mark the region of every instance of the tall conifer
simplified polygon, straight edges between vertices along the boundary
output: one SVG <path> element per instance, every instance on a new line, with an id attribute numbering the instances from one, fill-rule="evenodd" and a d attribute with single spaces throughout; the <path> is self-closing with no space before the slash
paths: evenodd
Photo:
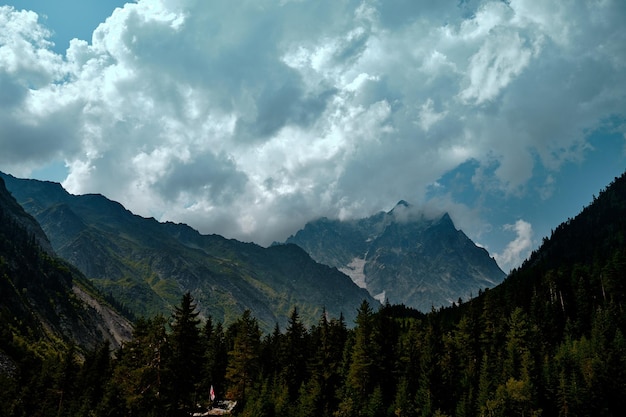
<path id="1" fill-rule="evenodd" d="M 196 309 L 196 305 L 191 295 L 188 291 L 182 297 L 180 306 L 174 308 L 171 339 L 172 349 L 172 356 L 170 366 L 172 378 L 171 388 L 173 405 L 176 409 L 185 410 L 191 409 L 194 405 L 196 390 L 196 384 L 200 378 L 200 366 L 202 359 L 202 346 L 199 327 L 200 323 Z"/>
<path id="2" fill-rule="evenodd" d="M 229 330 L 233 329 L 235 333 L 233 347 L 228 353 L 229 359 L 226 373 L 226 377 L 229 384 L 228 396 L 232 399 L 245 402 L 249 390 L 255 381 L 260 369 L 260 332 L 257 321 L 251 314 L 250 310 L 246 310 L 240 319 L 229 328 Z"/>

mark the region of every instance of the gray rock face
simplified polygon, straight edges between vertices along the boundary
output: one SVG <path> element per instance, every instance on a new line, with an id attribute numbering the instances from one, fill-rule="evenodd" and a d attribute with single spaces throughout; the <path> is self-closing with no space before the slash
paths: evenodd
<path id="1" fill-rule="evenodd" d="M 299 245 L 317 261 L 337 268 L 348 275 L 359 285 L 380 301 L 388 301 L 393 304 L 403 304 L 424 311 L 430 311 L 432 307 L 446 306 L 461 299 L 465 300 L 477 295 L 480 289 L 494 286 L 503 281 L 505 274 L 485 249 L 478 247 L 461 231 L 456 229 L 448 213 L 432 218 L 427 217 L 413 209 L 407 202 L 401 200 L 391 212 L 382 212 L 364 219 L 349 221 L 331 220 L 324 218 L 309 223 L 286 242 Z"/>

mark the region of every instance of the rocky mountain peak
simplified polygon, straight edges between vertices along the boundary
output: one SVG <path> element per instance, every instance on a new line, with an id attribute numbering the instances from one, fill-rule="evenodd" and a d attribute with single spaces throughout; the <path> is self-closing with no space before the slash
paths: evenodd
<path id="1" fill-rule="evenodd" d="M 406 207 L 406 208 L 410 207 L 410 205 L 407 201 L 403 200 L 399 200 L 395 207 Z"/>
<path id="2" fill-rule="evenodd" d="M 439 220 L 439 223 L 448 224 L 452 225 L 454 228 L 454 224 L 450 216 L 446 211 L 441 217 Z"/>
<path id="3" fill-rule="evenodd" d="M 286 241 L 303 247 L 317 261 L 337 268 L 351 277 L 356 284 L 368 290 L 372 296 L 381 301 L 387 300 L 393 304 L 403 304 L 426 311 L 434 307 L 449 305 L 461 298 L 466 300 L 483 288 L 491 287 L 504 280 L 505 274 L 485 250 L 476 246 L 461 230 L 457 230 L 448 212 L 436 217 L 422 212 L 402 199 L 391 211 L 352 221 L 316 221 L 308 223 L 303 229 Z"/>

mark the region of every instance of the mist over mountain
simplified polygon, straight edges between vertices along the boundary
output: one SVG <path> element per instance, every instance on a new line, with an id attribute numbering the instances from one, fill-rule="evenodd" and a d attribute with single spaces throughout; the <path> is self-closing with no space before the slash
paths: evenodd
<path id="1" fill-rule="evenodd" d="M 333 268 L 317 263 L 303 250 L 294 244 L 267 248 L 214 235 L 203 235 L 185 224 L 161 223 L 152 218 L 144 218 L 133 214 L 118 203 L 96 194 L 71 195 L 57 183 L 17 178 L 3 174 L 7 187 L 26 211 L 39 221 L 55 251 L 85 274 L 95 286 L 118 300 L 137 316 L 151 316 L 158 313 L 169 314 L 185 292 L 192 292 L 203 316 L 211 316 L 226 323 L 234 321 L 247 308 L 258 318 L 263 328 L 268 331 L 278 322 L 284 329 L 290 309 L 297 306 L 305 324 L 316 323 L 325 308 L 330 315 L 337 317 L 342 314 L 351 323 L 362 300 L 374 301 L 366 291 L 359 288 L 345 275 Z"/>
<path id="2" fill-rule="evenodd" d="M 300 231 L 288 238 L 286 242 L 295 244 L 303 248 L 317 261 L 337 268 L 348 275 L 360 286 L 381 302 L 386 300 L 393 304 L 402 304 L 427 312 L 433 307 L 447 306 L 461 299 L 466 300 L 478 294 L 479 290 L 497 285 L 505 278 L 505 274 L 486 250 L 475 245 L 461 230 L 457 230 L 448 214 L 438 214 L 421 212 L 404 201 L 400 201 L 391 211 L 378 213 L 370 217 L 357 220 L 343 221 L 324 218 L 310 222 Z"/>
<path id="3" fill-rule="evenodd" d="M 375 310 L 366 300 L 359 306 L 354 327 L 348 329 L 346 321 L 321 315 L 315 326 L 305 326 L 294 308 L 285 330 L 262 334 L 256 318 L 247 310 L 230 325 L 199 318 L 193 298 L 186 293 L 169 320 L 161 315 L 137 320 L 132 338 L 112 356 L 106 345 L 86 352 L 80 362 L 73 348 L 57 343 L 41 344 L 42 335 L 78 335 L 86 322 L 71 321 L 78 302 L 62 283 L 81 279 L 80 273 L 68 279 L 66 271 L 72 268 L 38 248 L 36 235 L 26 231 L 14 217 L 28 218 L 0 188 L 0 287 L 3 295 L 0 314 L 0 415 L 61 415 L 74 416 L 215 414 L 213 394 L 237 404 L 236 415 L 303 417 L 308 416 L 366 415 L 383 416 L 458 416 L 621 415 L 626 387 L 626 330 L 624 273 L 626 269 L 626 174 L 616 179 L 577 216 L 559 224 L 522 266 L 513 270 L 502 283 L 482 292 L 471 300 L 424 314 L 406 306 L 386 304 Z M 410 216 L 399 220 L 389 212 L 372 222 L 381 234 L 395 223 L 404 226 L 419 221 L 424 229 L 452 229 L 446 214 L 433 219 Z M 188 246 L 202 247 L 202 236 L 191 229 L 165 223 L 167 229 Z M 304 252 L 293 244 L 273 247 L 282 257 Z M 58 327 L 49 308 L 55 308 L 62 332 L 51 332 Z M 254 245 L 242 244 L 251 256 Z M 36 319 L 42 311 L 49 321 Z M 395 207 L 396 215 L 408 205 Z"/>

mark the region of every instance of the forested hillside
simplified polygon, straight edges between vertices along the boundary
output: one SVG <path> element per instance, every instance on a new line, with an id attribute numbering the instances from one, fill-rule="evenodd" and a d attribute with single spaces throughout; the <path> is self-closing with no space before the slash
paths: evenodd
<path id="1" fill-rule="evenodd" d="M 59 183 L 17 178 L 0 172 L 13 196 L 40 224 L 57 254 L 80 270 L 96 288 L 114 298 L 136 316 L 167 315 L 185 292 L 192 292 L 202 316 L 211 316 L 227 324 L 234 322 L 246 309 L 252 311 L 264 331 L 271 331 L 276 321 L 285 327 L 291 306 L 298 305 L 303 319 L 309 325 L 315 323 L 324 306 L 334 315 L 343 313 L 353 321 L 356 309 L 363 299 L 376 303 L 367 291 L 357 287 L 348 277 L 337 270 L 317 263 L 302 249 L 294 245 L 283 245 L 265 248 L 253 243 L 246 243 L 216 235 L 204 235 L 184 224 L 165 223 L 135 215 L 121 205 L 101 195 L 71 195 Z"/>
<path id="2" fill-rule="evenodd" d="M 186 293 L 170 317 L 158 316 L 137 322 L 133 340 L 126 344 L 110 362 L 103 359 L 101 349 L 90 355 L 82 366 L 70 361 L 72 372 L 63 373 L 64 401 L 52 394 L 30 409 L 20 408 L 22 391 L 14 389 L 1 402 L 5 415 L 84 416 L 87 410 L 98 416 L 146 416 L 187 415 L 199 404 L 205 409 L 210 406 L 210 386 L 214 388 L 218 400 L 229 398 L 238 402 L 236 414 L 248 416 L 348 417 L 353 416 L 620 416 L 626 392 L 625 292 L 626 246 L 624 239 L 626 212 L 626 175 L 620 176 L 576 217 L 561 224 L 523 266 L 511 273 L 504 283 L 465 303 L 426 314 L 401 306 L 386 305 L 376 310 L 365 301 L 358 310 L 354 329 L 348 329 L 343 319 L 322 314 L 317 325 L 305 328 L 296 309 L 292 311 L 287 327 L 265 335 L 260 332 L 257 320 L 246 310 L 237 321 L 226 327 L 211 319 L 200 322 L 193 297 Z M 42 383 L 37 390 L 60 389 L 58 379 L 51 388 Z"/>
<path id="3" fill-rule="evenodd" d="M 61 403 L 66 389 L 65 380 L 75 376 L 72 372 L 78 368 L 68 367 L 86 354 L 90 356 L 93 349 L 104 349 L 108 360 L 109 347 L 119 347 L 121 343 L 131 337 L 131 325 L 110 306 L 77 270 L 55 256 L 47 239 L 35 220 L 25 213 L 5 189 L 4 182 L 0 180 L 0 416 L 36 415 L 41 401 L 48 405 Z"/>

